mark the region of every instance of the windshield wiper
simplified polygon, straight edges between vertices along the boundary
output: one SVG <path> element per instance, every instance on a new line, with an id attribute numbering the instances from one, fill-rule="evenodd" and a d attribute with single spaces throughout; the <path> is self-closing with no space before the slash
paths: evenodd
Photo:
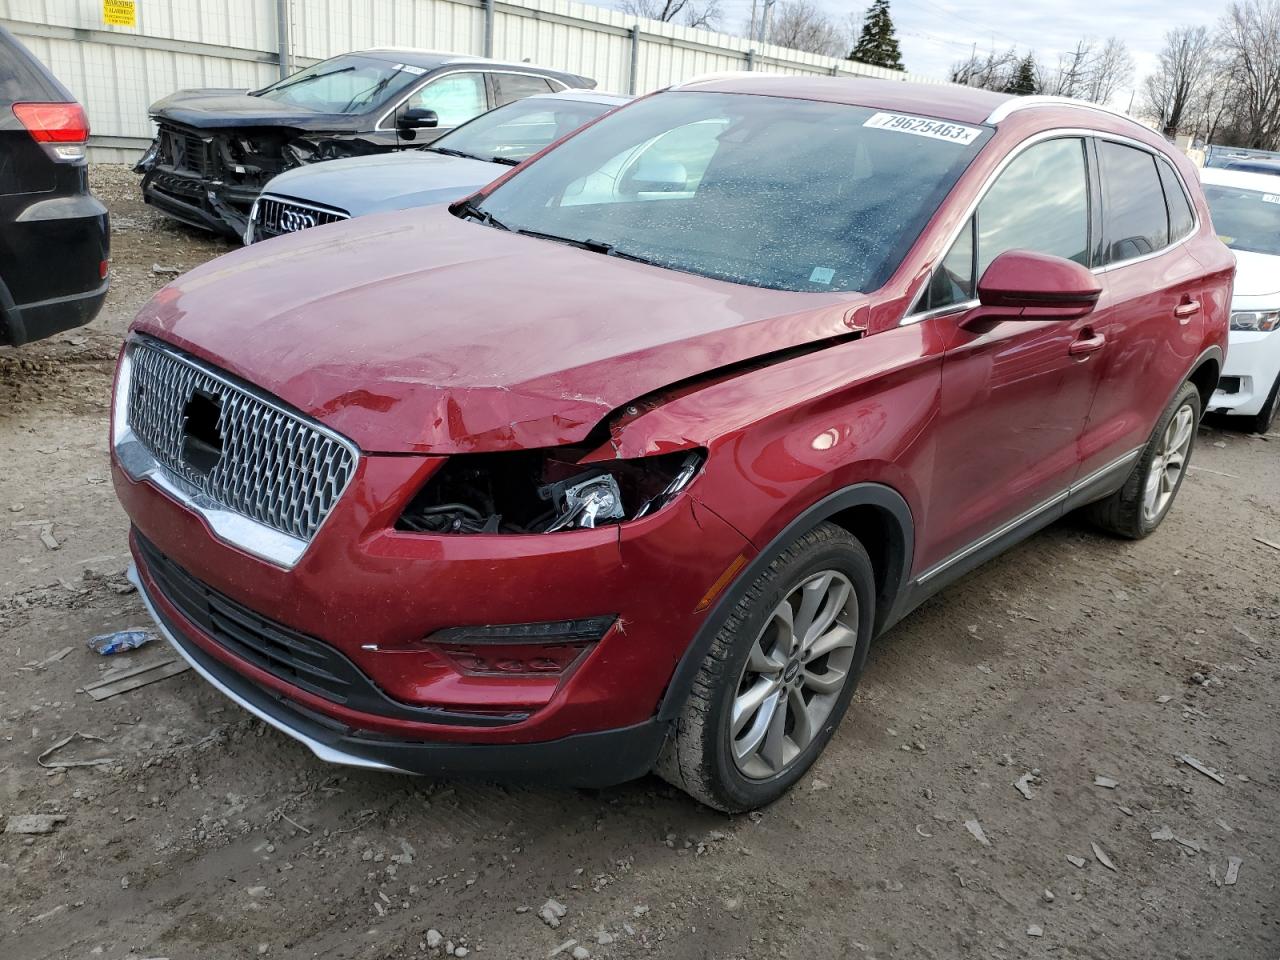
<path id="1" fill-rule="evenodd" d="M 447 147 L 428 146 L 421 149 L 427 152 L 434 152 L 445 155 L 469 159 L 474 159 L 479 160 L 480 158 L 468 153 Z"/>
<path id="2" fill-rule="evenodd" d="M 470 199 L 464 201 L 455 208 L 457 212 L 466 218 L 474 220 L 483 224 L 503 230 L 511 230 L 508 226 L 499 221 L 490 213 L 481 209 Z"/>
<path id="3" fill-rule="evenodd" d="M 346 72 L 350 72 L 354 70 L 354 65 L 345 67 L 321 73 L 308 75 L 295 80 L 288 81 L 263 91 L 261 93 L 275 92 L 318 79 Z"/>
<path id="4" fill-rule="evenodd" d="M 607 242 L 590 239 L 580 240 L 553 234 L 518 228 L 514 232 L 522 235 L 556 242 L 612 257 L 640 263 L 660 266 L 664 265 L 652 259 L 618 250 L 616 246 Z"/>
<path id="5" fill-rule="evenodd" d="M 498 156 L 489 157 L 489 162 L 506 165 L 514 166 L 524 161 L 510 157 Z"/>
<path id="6" fill-rule="evenodd" d="M 366 103 L 372 102 L 387 86 L 390 82 L 400 71 L 396 69 L 381 79 L 367 91 L 355 94 L 347 103 L 340 112 L 345 114 L 350 110 L 357 101 L 362 99 Z"/>

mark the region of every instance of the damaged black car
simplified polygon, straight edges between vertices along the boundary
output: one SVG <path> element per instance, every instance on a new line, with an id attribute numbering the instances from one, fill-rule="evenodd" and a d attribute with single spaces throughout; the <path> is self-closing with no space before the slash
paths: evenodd
<path id="1" fill-rule="evenodd" d="M 166 214 L 189 225 L 238 238 L 243 234 L 252 204 L 268 179 L 301 164 L 422 146 L 487 110 L 534 94 L 596 86 L 592 79 L 526 64 L 401 49 L 379 49 L 343 54 L 316 64 L 260 90 L 196 89 L 179 91 L 153 104 L 150 113 L 158 128 L 158 136 L 134 169 L 141 174 L 144 200 Z"/>

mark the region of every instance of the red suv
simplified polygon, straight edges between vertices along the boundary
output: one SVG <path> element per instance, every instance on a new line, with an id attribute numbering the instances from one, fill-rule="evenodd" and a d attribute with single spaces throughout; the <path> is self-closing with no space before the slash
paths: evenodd
<path id="1" fill-rule="evenodd" d="M 217 688 L 330 761 L 429 774 L 542 777 L 573 784 L 612 784 L 653 771 L 720 810 L 746 810 L 779 797 L 820 754 L 849 703 L 871 641 L 941 587 L 1070 510 L 1087 505 L 1106 529 L 1137 539 L 1159 526 L 1182 482 L 1200 414 L 1223 365 L 1234 261 L 1215 235 L 1192 165 L 1140 124 L 1085 104 L 880 81 L 760 76 L 700 80 L 639 100 L 590 125 L 459 204 L 372 216 L 279 238 L 220 258 L 163 289 L 138 317 L 120 360 L 112 422 L 116 489 L 130 516 L 138 586 L 169 641 Z"/>

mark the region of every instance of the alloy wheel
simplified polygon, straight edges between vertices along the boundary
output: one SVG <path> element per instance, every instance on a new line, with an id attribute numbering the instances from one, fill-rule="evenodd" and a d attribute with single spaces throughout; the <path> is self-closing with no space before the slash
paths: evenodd
<path id="1" fill-rule="evenodd" d="M 835 570 L 824 570 L 809 577 L 793 588 L 774 610 L 752 646 L 734 695 L 729 733 L 731 752 L 738 770 L 749 779 L 766 779 L 781 773 L 813 742 L 832 712 L 849 675 L 857 645 L 858 601 L 850 579 Z"/>
<path id="2" fill-rule="evenodd" d="M 1167 508 L 1172 499 L 1186 465 L 1187 457 L 1195 429 L 1195 412 L 1189 404 L 1179 408 L 1171 419 L 1163 432 L 1158 450 L 1150 465 L 1143 496 L 1143 516 L 1148 523 L 1157 520 Z"/>

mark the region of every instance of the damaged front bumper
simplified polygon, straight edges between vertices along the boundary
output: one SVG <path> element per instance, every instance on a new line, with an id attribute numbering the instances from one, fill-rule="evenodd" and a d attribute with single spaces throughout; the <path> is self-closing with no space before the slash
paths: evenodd
<path id="1" fill-rule="evenodd" d="M 192 173 L 157 164 L 144 174 L 141 186 L 144 201 L 169 216 L 190 226 L 238 239 L 242 237 L 248 225 L 252 204 L 262 190 L 260 186 L 231 185 L 219 180 L 204 179 Z"/>
<path id="2" fill-rule="evenodd" d="M 387 149 L 360 137 L 312 134 L 305 136 L 286 129 L 240 130 L 233 128 L 213 132 L 161 123 L 156 139 L 132 169 L 143 176 L 141 187 L 144 201 L 174 219 L 194 227 L 237 239 L 243 238 L 250 221 L 253 204 L 270 181 L 279 174 L 302 165 L 341 157 L 366 155 Z"/>

